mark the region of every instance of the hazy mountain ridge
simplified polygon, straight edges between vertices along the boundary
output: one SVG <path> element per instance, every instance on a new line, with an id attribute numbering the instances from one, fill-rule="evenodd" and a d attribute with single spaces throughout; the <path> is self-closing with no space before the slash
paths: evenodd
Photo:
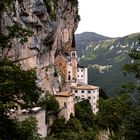
<path id="1" fill-rule="evenodd" d="M 77 50 L 78 56 L 82 56 L 84 53 L 87 46 L 92 42 L 97 42 L 103 40 L 109 39 L 109 37 L 106 37 L 93 32 L 83 32 L 85 33 L 77 34 L 75 35 L 76 41 Z"/>
<path id="2" fill-rule="evenodd" d="M 130 63 L 133 61 L 128 55 L 129 52 L 134 48 L 139 48 L 138 40 L 140 35 L 140 33 L 137 33 L 133 34 L 120 38 L 111 39 L 111 38 L 104 40 L 100 40 L 97 42 L 89 42 L 89 45 L 86 46 L 84 54 L 80 58 L 80 64 L 84 65 L 88 65 L 89 69 L 89 83 L 92 84 L 97 85 L 103 88 L 109 95 L 113 95 L 117 93 L 119 90 L 117 89 L 120 89 L 122 83 L 127 82 L 130 77 L 125 77 L 122 72 L 121 70 L 123 65 L 126 63 Z M 80 46 L 76 48 L 78 52 L 80 50 L 78 50 Z"/>

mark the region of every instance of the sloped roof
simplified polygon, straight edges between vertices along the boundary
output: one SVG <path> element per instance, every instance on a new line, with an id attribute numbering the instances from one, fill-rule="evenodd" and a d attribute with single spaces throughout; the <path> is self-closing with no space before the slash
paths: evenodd
<path id="1" fill-rule="evenodd" d="M 98 86 L 88 85 L 82 85 L 75 87 L 71 87 L 72 89 L 81 90 L 92 90 L 99 89 L 99 87 Z"/>
<path id="2" fill-rule="evenodd" d="M 60 92 L 54 96 L 61 97 L 69 97 L 75 95 L 73 94 L 68 91 L 63 91 L 65 92 Z"/>

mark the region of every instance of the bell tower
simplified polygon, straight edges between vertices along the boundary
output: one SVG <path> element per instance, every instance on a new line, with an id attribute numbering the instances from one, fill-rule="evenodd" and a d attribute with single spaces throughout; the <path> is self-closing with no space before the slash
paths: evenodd
<path id="1" fill-rule="evenodd" d="M 77 55 L 76 50 L 72 50 L 71 53 L 71 58 L 72 72 L 72 81 L 75 81 L 76 83 L 77 77 Z"/>

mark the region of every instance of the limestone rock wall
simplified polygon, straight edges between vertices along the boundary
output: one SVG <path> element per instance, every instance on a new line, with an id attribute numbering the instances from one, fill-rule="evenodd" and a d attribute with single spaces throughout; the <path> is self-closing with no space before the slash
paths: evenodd
<path id="1" fill-rule="evenodd" d="M 69 0 L 13 0 L 11 7 L 2 14 L 2 21 L 1 25 L 4 30 L 4 27 L 12 25 L 14 22 L 18 23 L 23 27 L 29 29 L 33 31 L 33 35 L 29 37 L 27 42 L 22 45 L 19 41 L 19 39 L 13 39 L 13 48 L 9 51 L 8 56 L 11 60 L 17 63 L 21 64 L 22 68 L 27 69 L 35 68 L 37 72 L 38 79 L 38 83 L 45 91 L 49 90 L 54 92 L 58 90 L 61 85 L 58 81 L 60 81 L 55 77 L 54 79 L 54 61 L 56 56 L 60 54 L 69 53 L 68 51 L 73 47 L 73 34 L 77 27 L 79 21 L 77 17 L 78 13 L 78 5 L 73 3 Z M 51 12 L 50 10 L 51 7 Z"/>

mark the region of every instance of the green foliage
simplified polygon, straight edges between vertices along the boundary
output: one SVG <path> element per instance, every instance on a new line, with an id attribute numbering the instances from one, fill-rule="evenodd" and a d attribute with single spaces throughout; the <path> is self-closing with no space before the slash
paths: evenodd
<path id="1" fill-rule="evenodd" d="M 125 64 L 123 67 L 123 71 L 124 69 L 125 74 L 128 73 L 133 73 L 137 79 L 140 79 L 140 51 L 138 50 L 132 50 L 129 54 L 129 55 L 133 60 L 134 62 L 130 64 Z"/>
<path id="2" fill-rule="evenodd" d="M 59 0 L 43 0 L 47 8 L 47 10 L 49 14 L 52 21 L 56 21 L 57 17 L 56 16 L 56 11 L 58 7 Z"/>
<path id="3" fill-rule="evenodd" d="M 77 118 L 72 117 L 72 118 L 69 119 L 66 124 L 66 130 L 65 131 L 78 133 L 83 132 L 83 130 L 82 126 L 80 122 Z"/>
<path id="4" fill-rule="evenodd" d="M 46 6 L 48 13 L 52 12 L 51 11 L 51 9 L 50 0 L 43 0 Z"/>
<path id="5" fill-rule="evenodd" d="M 55 96 L 47 93 L 46 92 L 45 97 L 41 98 L 38 104 L 43 107 L 44 107 L 46 111 L 46 115 L 53 115 L 57 116 L 57 115 L 59 111 L 59 104 L 57 100 L 56 101 Z"/>
<path id="6" fill-rule="evenodd" d="M 132 81 L 123 85 L 124 91 L 124 92 L 129 93 L 130 93 L 133 98 L 135 102 L 135 104 L 133 101 L 133 104 L 131 112 L 124 121 L 123 129 L 124 135 L 124 137 L 128 140 L 135 140 L 139 139 L 140 135 L 140 99 L 139 102 L 136 98 L 140 97 L 139 92 L 140 94 L 140 87 L 139 83 L 135 83 Z M 132 73 L 136 78 L 139 82 L 140 78 L 140 50 L 138 49 L 139 50 L 133 49 L 129 54 L 129 56 L 133 59 L 133 63 L 129 64 L 125 64 L 123 67 L 124 73 L 127 74 L 127 75 Z M 137 93 L 138 97 L 135 98 L 133 95 L 135 94 L 133 93 Z"/>
<path id="7" fill-rule="evenodd" d="M 119 132 L 120 127 L 122 124 L 123 120 L 125 117 L 129 112 L 131 108 L 131 102 L 129 100 L 129 96 L 124 94 L 125 95 L 116 96 L 116 97 L 105 100 L 101 99 L 99 101 L 99 110 L 100 110 L 97 114 L 96 119 L 96 123 L 97 123 L 99 128 L 104 129 L 108 130 L 107 129 L 109 128 L 111 133 L 111 131 L 117 132 L 118 130 Z"/>
<path id="8" fill-rule="evenodd" d="M 12 0 L 1 0 L 0 3 L 0 12 L 4 10 L 6 7 L 7 6 L 9 6 L 10 5 Z"/>
<path id="9" fill-rule="evenodd" d="M 77 46 L 77 51 L 81 57 L 82 54 L 83 56 L 80 61 L 80 64 L 83 65 L 89 66 L 89 75 L 88 80 L 89 78 L 89 84 L 99 85 L 108 95 L 110 97 L 118 94 L 122 84 L 125 83 L 130 80 L 132 82 L 136 80 L 131 73 L 127 77 L 123 75 L 122 70 L 122 65 L 131 63 L 134 58 L 130 58 L 128 52 L 130 52 L 132 47 L 136 50 L 139 46 L 137 42 L 140 35 L 140 33 L 134 34 L 124 37 L 120 38 L 110 39 L 106 37 L 101 36 L 97 34 L 91 33 L 82 33 L 84 34 L 76 35 L 77 41 L 76 40 Z M 112 67 L 107 70 L 101 71 L 95 67 L 96 64 L 101 67 L 102 66 L 110 66 Z M 135 52 L 135 57 L 137 56 L 138 58 L 138 52 L 137 54 L 135 50 L 131 55 Z M 137 63 L 135 66 L 138 68 Z"/>
<path id="10" fill-rule="evenodd" d="M 55 120 L 52 126 L 51 131 L 51 137 L 49 137 L 53 140 L 57 139 L 58 140 L 95 140 L 96 135 L 94 131 L 92 129 L 88 129 L 88 131 L 84 131 L 80 122 L 77 118 L 73 117 L 71 118 L 66 123 L 65 120 L 63 118 Z"/>
<path id="11" fill-rule="evenodd" d="M 56 67 L 54 69 L 54 77 L 58 77 L 58 71 Z"/>
<path id="12" fill-rule="evenodd" d="M 94 128 L 94 115 L 92 110 L 91 105 L 89 102 L 89 100 L 85 100 L 80 102 L 76 104 L 75 105 L 75 117 L 80 120 L 81 123 L 83 128 L 86 130 L 88 130 L 90 128 Z"/>
<path id="13" fill-rule="evenodd" d="M 14 121 L 10 119 L 9 118 L 7 115 L 3 114 L 3 109 L 1 107 L 1 103 L 0 106 L 0 140 L 14 140 L 12 139 L 17 140 L 18 140 L 19 132 L 17 127 L 15 126 L 17 126 L 15 121 Z"/>
<path id="14" fill-rule="evenodd" d="M 80 15 L 77 13 L 75 19 L 75 21 L 80 21 L 81 19 Z"/>
<path id="15" fill-rule="evenodd" d="M 5 35 L 2 33 L 0 33 L 0 47 L 1 49 L 10 48 L 12 47 L 10 41 L 10 37 Z"/>
<path id="16" fill-rule="evenodd" d="M 28 41 L 28 37 L 32 35 L 34 33 L 30 30 L 25 28 L 22 28 L 19 24 L 15 23 L 17 24 L 12 25 L 14 26 L 8 27 L 7 28 L 9 32 L 9 38 L 19 38 L 20 40 L 20 42 L 23 46 L 24 43 Z"/>
<path id="17" fill-rule="evenodd" d="M 50 15 L 52 21 L 56 21 L 57 17 L 56 12 L 53 10 L 51 10 Z"/>
<path id="18" fill-rule="evenodd" d="M 61 140 L 95 140 L 96 138 L 96 134 L 94 130 L 93 129 L 93 122 L 94 116 L 92 111 L 91 106 L 88 100 L 85 100 L 81 102 L 76 104 L 75 117 L 73 116 L 66 122 L 64 118 L 56 119 L 53 124 L 51 128 L 50 136 L 48 137 L 52 140 L 56 140 L 54 139 Z"/>
<path id="19" fill-rule="evenodd" d="M 136 85 L 132 82 L 128 82 L 122 85 L 122 89 L 121 92 L 124 93 L 133 93 L 136 87 Z"/>
<path id="20" fill-rule="evenodd" d="M 96 116 L 95 120 L 96 128 L 97 131 L 106 130 L 106 131 L 109 130 L 110 139 L 112 140 L 116 140 L 121 139 L 124 137 L 124 121 L 130 113 L 132 109 L 132 104 L 128 95 L 126 94 L 122 94 L 115 97 L 104 100 L 105 99 L 101 99 L 100 98 L 98 108 L 99 106 L 99 111 Z"/>
<path id="21" fill-rule="evenodd" d="M 71 2 L 73 6 L 76 5 L 78 5 L 78 0 L 67 0 Z"/>
<path id="22" fill-rule="evenodd" d="M 59 137 L 61 133 L 65 130 L 66 126 L 65 125 L 65 119 L 63 118 L 59 118 L 61 119 L 57 118 L 54 122 L 51 128 L 51 132 L 50 133 L 51 135 L 55 135 L 55 137 Z"/>
<path id="23" fill-rule="evenodd" d="M 140 51 L 135 49 L 131 50 L 131 52 L 129 54 L 130 57 L 135 60 L 139 60 L 140 58 Z"/>
<path id="24" fill-rule="evenodd" d="M 127 140 L 138 140 L 140 136 L 140 106 L 138 107 L 133 108 L 133 110 L 132 110 L 130 115 L 128 116 L 127 117 L 127 118 L 124 122 L 124 135 Z"/>
<path id="25" fill-rule="evenodd" d="M 96 140 L 96 136 L 94 132 L 93 131 L 89 131 L 89 132 L 78 133 L 74 132 L 66 132 L 62 133 L 62 137 L 61 135 L 60 140 Z M 57 139 L 59 140 L 59 138 Z"/>
<path id="26" fill-rule="evenodd" d="M 31 117 L 28 118 L 21 122 L 17 122 L 19 121 L 9 119 L 7 115 L 3 116 L 3 119 L 1 115 L 0 117 L 0 139 L 3 140 L 41 140 L 37 131 L 38 130 L 37 126 L 37 122 L 35 118 Z"/>
<path id="27" fill-rule="evenodd" d="M 30 30 L 25 28 L 20 27 L 22 26 L 16 23 L 12 26 L 6 27 L 6 29 L 8 32 L 8 34 L 7 35 L 2 32 L 0 32 L 0 44 L 1 54 L 3 58 L 6 58 L 8 54 L 8 52 L 7 52 L 5 56 L 4 50 L 8 49 L 8 51 L 12 48 L 12 42 L 14 38 L 20 39 L 19 40 L 22 45 L 26 42 L 28 41 L 28 37 L 32 35 L 34 33 Z"/>
<path id="28" fill-rule="evenodd" d="M 123 84 L 123 90 L 120 92 L 124 93 L 122 94 L 112 98 L 104 100 L 102 99 L 99 100 L 99 112 L 97 113 L 95 121 L 97 126 L 97 130 L 109 130 L 110 134 L 110 139 L 113 140 L 124 139 L 131 140 L 135 140 L 139 139 L 140 125 L 139 126 L 140 122 L 140 106 L 138 103 L 138 101 L 133 102 L 130 97 L 131 97 L 135 98 L 131 95 L 134 93 L 139 93 L 139 84 L 133 82 L 133 79 L 132 81 L 127 83 Z M 125 64 L 123 67 L 125 74 L 129 74 L 130 76 L 130 73 L 134 75 L 138 80 L 140 79 L 139 74 L 140 69 L 139 68 L 140 64 L 139 63 L 139 58 L 140 60 L 139 54 L 140 54 L 139 50 L 132 50 L 130 53 L 130 57 L 133 58 L 133 63 L 129 64 Z M 124 94 L 125 93 L 129 93 L 130 96 L 127 95 L 129 94 Z"/>
<path id="29" fill-rule="evenodd" d="M 20 134 L 20 138 L 19 136 L 18 140 L 40 140 L 42 139 L 38 136 L 40 136 L 37 131 L 38 130 L 37 126 L 37 122 L 35 118 L 31 117 L 28 118 L 21 122 L 17 122 L 18 124 L 17 128 L 18 126 L 18 131 L 22 132 Z"/>
<path id="30" fill-rule="evenodd" d="M 99 97 L 105 99 L 109 98 L 108 97 L 104 90 L 101 88 L 99 90 Z"/>
<path id="31" fill-rule="evenodd" d="M 16 106 L 20 106 L 25 108 L 28 107 L 34 106 L 38 100 L 41 90 L 37 85 L 36 82 L 37 78 L 35 72 L 36 71 L 30 70 L 26 71 L 21 69 L 20 66 L 17 66 L 10 61 L 8 60 L 0 60 L 0 139 L 5 140 L 40 140 L 37 133 L 36 121 L 32 118 L 30 118 L 22 122 L 17 122 L 14 120 L 10 119 L 8 115 L 9 109 L 13 108 Z"/>
<path id="32" fill-rule="evenodd" d="M 0 98 L 0 103 L 7 111 L 10 107 L 11 108 L 16 105 L 25 106 L 30 106 L 34 105 L 37 101 L 38 100 L 41 89 L 37 86 L 36 82 L 37 78 L 35 72 L 36 71 L 30 70 L 26 71 L 21 69 L 20 66 L 18 66 L 14 65 L 11 61 L 7 60 L 0 60 Z"/>
<path id="33" fill-rule="evenodd" d="M 132 75 L 136 78 L 137 81 L 131 81 L 126 83 L 121 87 L 123 87 L 123 91 L 124 93 L 128 93 L 132 95 L 131 96 L 136 103 L 139 96 L 140 97 L 139 95 L 140 91 L 140 86 L 139 82 L 140 78 L 140 50 L 137 50 L 135 49 L 133 50 L 129 53 L 129 56 L 133 59 L 133 63 L 127 64 L 124 65 L 123 68 L 122 68 L 125 75 L 131 74 Z"/>

